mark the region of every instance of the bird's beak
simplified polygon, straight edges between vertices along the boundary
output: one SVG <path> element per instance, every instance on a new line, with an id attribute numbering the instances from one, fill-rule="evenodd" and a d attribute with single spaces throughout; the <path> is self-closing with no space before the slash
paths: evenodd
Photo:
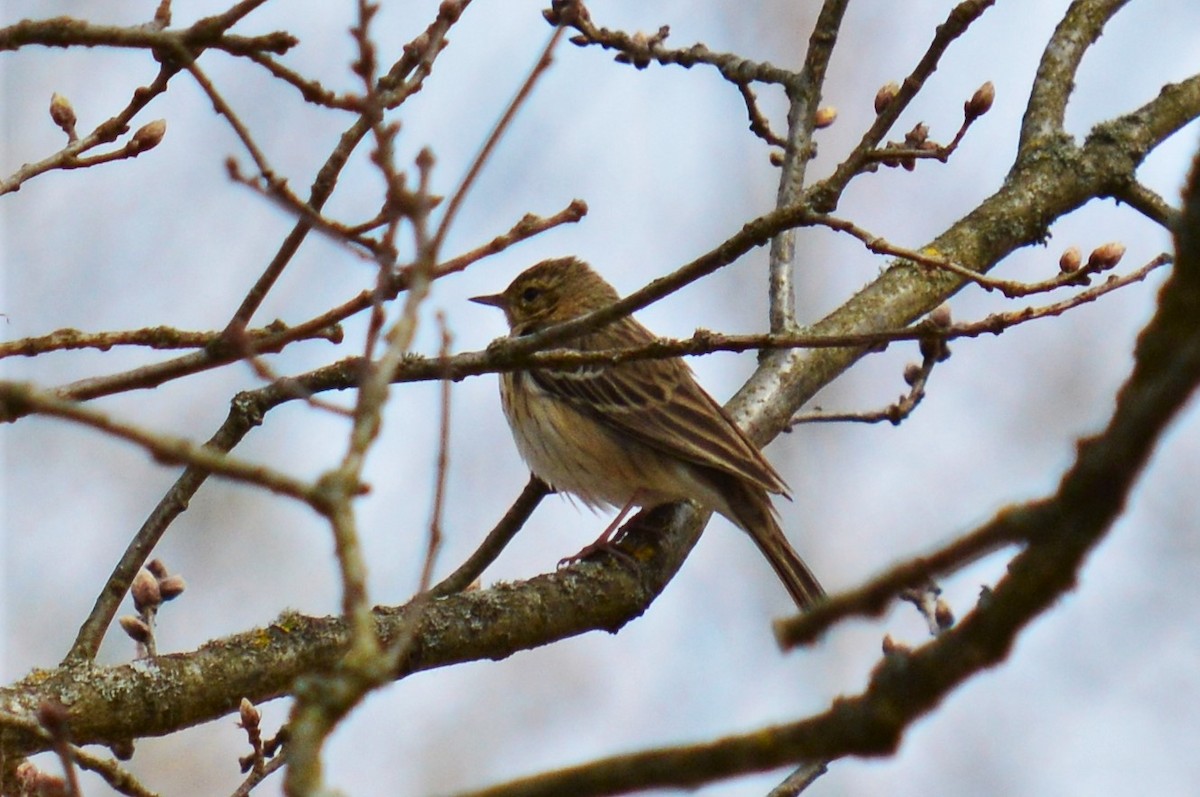
<path id="1" fill-rule="evenodd" d="M 503 309 L 505 306 L 505 299 L 503 294 L 492 294 L 473 297 L 469 297 L 469 301 L 485 305 L 496 307 Z"/>

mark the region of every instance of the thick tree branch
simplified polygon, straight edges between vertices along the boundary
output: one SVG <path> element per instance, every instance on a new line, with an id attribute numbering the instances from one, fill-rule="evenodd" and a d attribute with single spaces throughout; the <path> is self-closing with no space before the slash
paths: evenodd
<path id="1" fill-rule="evenodd" d="M 1020 133 L 1019 148 L 1024 150 L 1062 134 L 1067 105 L 1075 85 L 1075 76 L 1085 53 L 1099 38 L 1106 23 L 1130 0 L 1075 0 L 1060 22 L 1043 52 Z"/>
<path id="2" fill-rule="evenodd" d="M 991 525 L 1005 529 L 997 538 L 1027 540 L 1030 546 L 1013 560 L 1008 572 L 985 601 L 954 627 L 920 649 L 889 654 L 875 669 L 866 690 L 857 696 L 839 699 L 828 711 L 816 717 L 703 744 L 660 749 L 614 757 L 465 794 L 458 797 L 546 797 L 562 794 L 590 797 L 658 787 L 690 788 L 716 779 L 812 760 L 831 760 L 848 755 L 876 755 L 894 752 L 911 722 L 936 707 L 945 696 L 967 678 L 1004 660 L 1021 629 L 1073 587 L 1083 562 L 1122 511 L 1125 500 L 1162 432 L 1200 384 L 1200 296 L 1200 157 L 1195 165 L 1178 246 L 1178 266 L 1160 294 L 1159 310 L 1140 338 L 1133 373 L 1119 394 L 1117 407 L 1106 431 L 1080 445 L 1078 458 L 1053 497 L 1004 511 Z"/>
<path id="3" fill-rule="evenodd" d="M 0 699 L 15 717 L 34 710 L 41 700 L 54 696 L 70 708 L 71 737 L 76 744 L 109 744 L 134 737 L 164 735 L 235 711 L 243 696 L 256 704 L 287 694 L 301 675 L 328 671 L 339 662 L 349 640 L 349 628 L 343 618 L 314 618 L 285 613 L 266 628 L 255 629 L 207 644 L 194 652 L 159 655 L 149 667 L 144 663 L 103 668 L 80 660 L 51 671 L 40 671 L 11 686 L 0 688 Z M 684 520 L 684 512 L 667 507 L 641 513 L 629 524 L 622 546 L 643 564 L 635 570 L 621 557 L 590 560 L 516 584 L 509 584 L 427 600 L 422 595 L 406 607 L 376 609 L 376 631 L 385 647 L 400 639 L 411 639 L 395 676 L 470 660 L 504 658 L 515 652 L 598 629 L 614 632 L 643 612 L 678 569 L 686 555 L 672 528 Z M 49 740 L 0 715 L 0 748 L 10 757 L 45 749 Z"/>

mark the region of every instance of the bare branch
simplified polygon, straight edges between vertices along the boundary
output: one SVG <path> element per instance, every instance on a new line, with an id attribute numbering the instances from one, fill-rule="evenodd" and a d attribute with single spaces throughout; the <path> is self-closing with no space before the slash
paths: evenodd
<path id="1" fill-rule="evenodd" d="M 155 98 L 164 92 L 175 71 L 163 66 L 150 85 L 136 89 L 129 104 L 117 114 L 99 125 L 88 135 L 71 141 L 66 147 L 41 161 L 25 164 L 8 178 L 0 181 L 0 196 L 18 190 L 24 182 L 49 171 L 76 168 L 80 168 L 80 155 L 102 144 L 110 143 L 129 130 L 129 121 Z M 136 152 L 131 153 L 126 146 L 108 155 L 95 157 L 89 165 L 135 156 Z"/>
<path id="2" fill-rule="evenodd" d="M 24 20 L 0 30 L 0 51 L 14 50 L 33 45 L 63 47 L 80 45 L 90 47 L 103 46 L 160 51 L 187 50 L 197 54 L 203 49 L 217 49 L 236 56 L 259 52 L 284 54 L 298 43 L 292 35 L 282 32 L 247 37 L 227 33 L 247 12 L 262 4 L 265 0 L 237 3 L 230 11 L 222 15 L 201 19 L 187 29 L 171 31 L 142 25 L 126 27 L 98 25 L 66 16 L 43 20 Z"/>
<path id="3" fill-rule="evenodd" d="M 925 388 L 934 366 L 948 355 L 948 350 L 943 346 L 929 346 L 921 364 L 911 363 L 905 370 L 904 377 L 910 388 L 908 393 L 884 409 L 857 413 L 829 413 L 825 412 L 799 413 L 792 417 L 789 430 L 801 424 L 817 422 L 843 422 L 878 423 L 885 421 L 897 426 L 912 413 L 925 396 Z"/>
<path id="4" fill-rule="evenodd" d="M 269 468 L 240 461 L 180 437 L 150 432 L 134 425 L 115 420 L 105 414 L 21 383 L 0 382 L 0 421 L 8 421 L 14 417 L 32 413 L 69 420 L 141 446 L 161 464 L 187 464 L 229 479 L 257 485 L 275 493 L 297 499 L 319 508 L 322 504 L 322 497 L 306 483 Z"/>
<path id="5" fill-rule="evenodd" d="M 552 61 L 552 54 L 563 35 L 565 29 L 559 25 L 551 36 L 534 66 L 490 133 L 487 139 L 459 184 L 445 210 L 432 242 L 433 251 L 439 251 L 459 208 L 472 185 L 498 143 L 510 125 L 520 107 L 524 105 L 539 79 L 549 67 Z"/>
<path id="6" fill-rule="evenodd" d="M 863 135 L 859 143 L 847 158 L 840 163 L 832 175 L 811 187 L 807 193 L 807 201 L 816 211 L 829 212 L 835 209 L 842 193 L 853 178 L 862 172 L 870 156 L 899 117 L 936 69 L 941 58 L 952 43 L 963 35 L 974 22 L 993 4 L 996 0 L 963 0 L 952 9 L 945 22 L 939 25 L 930 46 L 912 72 L 906 77 L 888 103 L 878 112 L 875 122 Z"/>
<path id="7" fill-rule="evenodd" d="M 380 81 L 388 107 L 394 107 L 419 89 L 432 69 L 433 60 L 445 45 L 447 33 L 470 0 L 448 1 L 440 5 L 436 19 L 405 47 L 403 55 Z M 302 218 L 287 236 L 274 257 L 233 315 L 228 325 L 229 330 L 244 329 L 299 248 L 312 227 Z M 307 205 L 318 214 L 337 185 L 337 178 L 352 153 L 371 128 L 370 120 L 360 117 L 342 136 L 338 144 L 314 179 Z"/>
<path id="8" fill-rule="evenodd" d="M 444 507 L 449 459 L 450 434 L 451 394 L 452 381 L 444 378 L 441 383 L 441 399 L 438 449 L 435 472 L 435 489 L 429 529 L 429 538 L 419 583 L 419 592 L 428 592 L 432 584 L 432 575 L 437 553 L 442 543 L 442 518 Z M 440 361 L 448 359 L 452 339 L 447 327 L 444 313 L 438 311 L 437 318 L 441 339 Z"/>
<path id="9" fill-rule="evenodd" d="M 1084 55 L 1100 36 L 1104 26 L 1130 0 L 1074 0 L 1060 22 L 1043 52 L 1019 137 L 1019 149 L 1024 150 L 1062 133 L 1067 104 L 1075 85 L 1075 76 Z"/>
<path id="10" fill-rule="evenodd" d="M 1129 185 L 1114 192 L 1113 196 L 1117 199 L 1128 204 L 1153 221 L 1170 231 L 1175 230 L 1180 220 L 1180 214 L 1179 210 L 1171 206 L 1159 195 L 1141 183 L 1135 181 Z"/>
<path id="11" fill-rule="evenodd" d="M 700 42 L 681 49 L 666 48 L 664 44 L 670 29 L 663 25 L 654 35 L 648 36 L 640 32 L 631 34 L 596 26 L 583 3 L 576 0 L 552 0 L 551 9 L 545 12 L 546 20 L 554 25 L 568 25 L 578 31 L 579 35 L 572 37 L 571 42 L 579 46 L 595 45 L 618 52 L 617 61 L 643 69 L 652 61 L 665 65 L 671 64 L 689 68 L 697 64 L 705 64 L 715 67 L 725 79 L 737 85 L 743 85 L 751 81 L 784 85 L 792 79 L 792 73 L 763 62 L 755 62 L 734 54 L 713 52 Z"/>
<path id="12" fill-rule="evenodd" d="M 45 335 L 0 343 L 0 359 L 13 356 L 36 356 L 50 352 L 93 348 L 105 351 L 117 346 L 138 346 L 160 350 L 205 348 L 220 341 L 220 333 L 211 331 L 203 332 L 182 330 L 171 327 L 159 326 L 131 330 L 104 332 L 86 332 L 66 327 Z M 246 331 L 247 346 L 256 353 L 254 347 L 289 330 L 283 323 L 276 323 L 265 328 Z M 323 325 L 314 330 L 308 329 L 300 339 L 323 339 L 339 343 L 341 336 L 340 329 L 330 325 Z"/>
<path id="13" fill-rule="evenodd" d="M 451 574 L 430 589 L 430 594 L 436 597 L 460 592 L 468 588 L 498 556 L 524 524 L 541 500 L 550 492 L 550 487 L 536 477 L 532 476 L 523 491 L 498 524 L 486 537 L 478 549 Z"/>

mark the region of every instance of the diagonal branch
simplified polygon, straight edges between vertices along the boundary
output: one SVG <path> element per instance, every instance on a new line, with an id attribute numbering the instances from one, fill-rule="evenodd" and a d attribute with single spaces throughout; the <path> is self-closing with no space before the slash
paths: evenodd
<path id="1" fill-rule="evenodd" d="M 1023 150 L 1038 142 L 1062 133 L 1068 101 L 1075 85 L 1075 77 L 1086 51 L 1098 40 L 1105 24 L 1130 0 L 1074 0 L 1060 22 L 1043 52 L 1020 133 L 1019 148 Z"/>
<path id="2" fill-rule="evenodd" d="M 797 205 L 802 198 L 808 165 L 815 152 L 812 136 L 816 126 L 816 116 L 828 66 L 849 0 L 825 0 L 814 24 L 802 69 L 787 85 L 789 105 L 787 117 L 788 128 L 774 207 L 783 208 Z M 794 283 L 795 231 L 789 227 L 774 235 L 770 243 L 768 285 L 768 313 L 769 327 L 772 332 L 790 331 L 796 326 L 796 304 Z M 772 370 L 779 365 L 778 359 L 769 357 L 759 367 L 760 372 Z"/>
<path id="3" fill-rule="evenodd" d="M 613 757 L 464 794 L 458 797 L 549 797 L 563 793 L 586 797 L 659 787 L 690 788 L 713 780 L 808 761 L 826 761 L 849 755 L 876 755 L 894 752 L 907 728 L 967 678 L 1004 660 L 1021 629 L 1075 586 L 1080 568 L 1116 518 L 1162 432 L 1200 384 L 1200 327 L 1194 322 L 1200 309 L 1200 158 L 1194 169 L 1176 271 L 1161 293 L 1158 312 L 1140 338 L 1134 370 L 1119 395 L 1117 407 L 1105 432 L 1081 444 L 1075 464 L 1064 476 L 1055 496 L 1004 512 L 990 525 L 1005 529 L 1000 538 L 1027 540 L 1030 546 L 1013 560 L 1008 573 L 988 598 L 957 625 L 920 649 L 890 654 L 874 669 L 867 688 L 858 696 L 839 698 L 829 710 L 815 717 L 702 744 L 660 749 Z"/>
<path id="4" fill-rule="evenodd" d="M 952 9 L 945 22 L 939 25 L 931 43 L 917 65 L 901 84 L 890 102 L 880 110 L 874 123 L 863 135 L 860 142 L 846 159 L 838 165 L 833 174 L 808 190 L 808 200 L 814 209 L 823 212 L 831 212 L 836 208 L 841 194 L 852 179 L 862 172 L 871 154 L 936 69 L 942 56 L 951 44 L 965 33 L 969 28 L 996 0 L 962 0 Z"/>

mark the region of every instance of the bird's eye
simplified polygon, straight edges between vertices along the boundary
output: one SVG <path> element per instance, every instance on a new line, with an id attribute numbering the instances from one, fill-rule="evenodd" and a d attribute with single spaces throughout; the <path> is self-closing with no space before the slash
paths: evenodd
<path id="1" fill-rule="evenodd" d="M 530 303 L 539 297 L 541 293 L 541 289 L 531 286 L 524 289 L 521 294 L 521 300 L 525 303 Z"/>

